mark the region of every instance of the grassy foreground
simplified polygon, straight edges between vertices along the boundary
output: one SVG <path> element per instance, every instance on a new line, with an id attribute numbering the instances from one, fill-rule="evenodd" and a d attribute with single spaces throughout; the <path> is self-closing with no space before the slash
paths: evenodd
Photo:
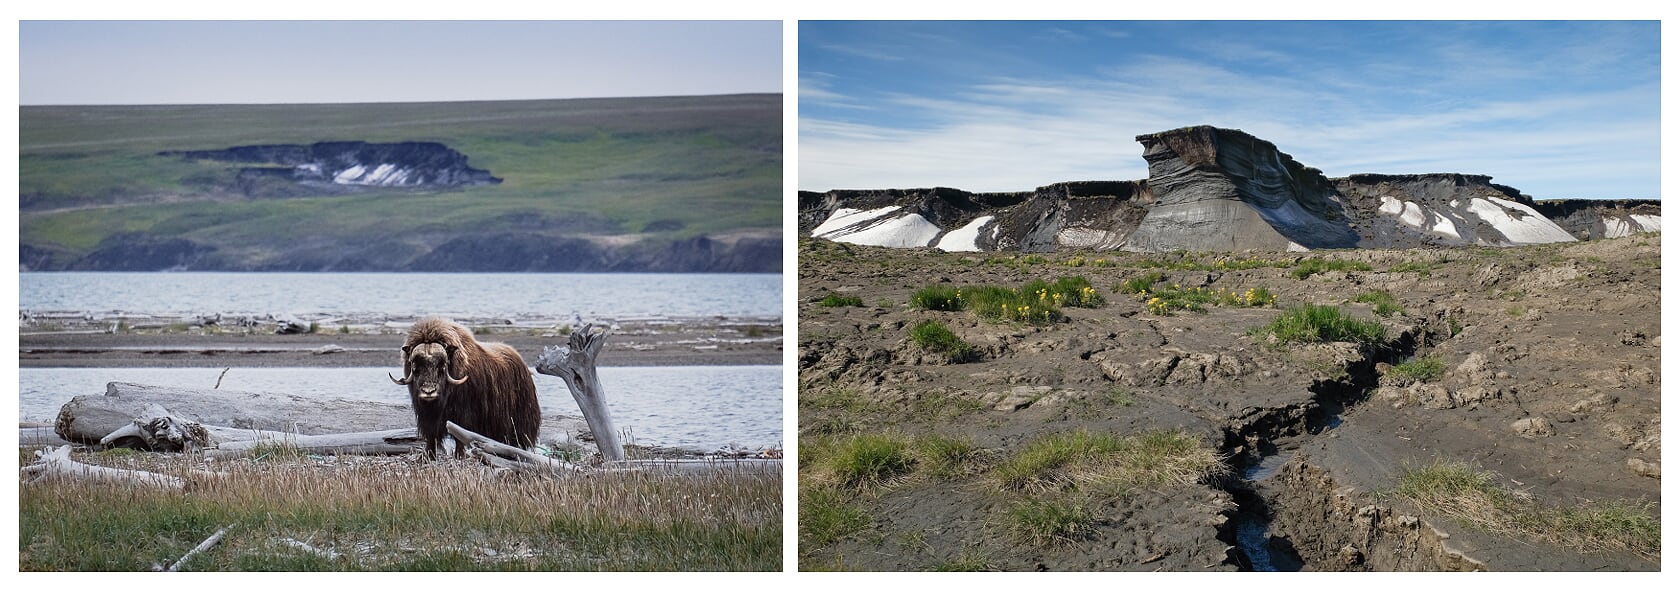
<path id="1" fill-rule="evenodd" d="M 172 563 L 222 527 L 233 526 L 217 545 L 189 560 L 181 570 L 255 571 L 464 570 L 623 571 L 779 571 L 781 566 L 781 481 L 775 476 L 666 477 L 632 474 L 564 479 L 530 476 L 494 476 L 482 465 L 463 461 L 425 464 L 411 457 L 356 457 L 330 463 L 306 459 L 265 462 L 238 461 L 212 464 L 224 477 L 192 480 L 183 493 L 55 479 L 19 486 L 19 569 L 25 571 L 143 571 Z M 118 457 L 77 455 L 83 462 L 185 475 L 192 463 L 161 454 Z"/>

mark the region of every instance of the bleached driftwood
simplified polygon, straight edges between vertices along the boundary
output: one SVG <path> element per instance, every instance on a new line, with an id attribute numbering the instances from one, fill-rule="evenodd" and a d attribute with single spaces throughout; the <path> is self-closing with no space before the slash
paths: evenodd
<path id="1" fill-rule="evenodd" d="M 596 371 L 596 360 L 609 334 L 608 328 L 596 328 L 593 324 L 585 324 L 574 329 L 566 346 L 547 346 L 538 359 L 535 368 L 538 373 L 558 377 L 564 380 L 585 418 L 598 448 L 607 461 L 623 461 L 624 453 L 620 439 L 606 403 L 605 396 Z"/>
<path id="2" fill-rule="evenodd" d="M 166 569 L 167 572 L 177 572 L 185 562 L 193 556 L 207 550 L 215 545 L 234 525 L 229 525 L 217 531 L 197 546 L 183 555 L 180 559 Z"/>
<path id="3" fill-rule="evenodd" d="M 214 428 L 219 427 L 249 431 L 288 432 L 313 435 L 364 431 L 368 428 L 397 428 L 413 426 L 413 414 L 407 405 L 338 399 L 315 399 L 274 392 L 255 393 L 238 391 L 156 386 L 110 382 L 104 394 L 76 396 L 61 408 L 54 426 L 58 434 L 69 442 L 92 444 L 131 423 L 143 414 L 150 405 L 158 405 L 180 418 L 193 420 L 209 428 L 215 440 L 253 439 L 257 436 L 235 438 L 217 435 Z"/>
<path id="4" fill-rule="evenodd" d="M 302 453 L 329 455 L 399 455 L 413 451 L 420 441 L 416 428 L 401 428 L 383 431 L 312 435 L 276 433 L 259 439 L 221 442 L 214 447 L 203 451 L 205 457 L 219 460 L 246 456 L 259 447 L 270 446 L 293 448 Z"/>
<path id="5" fill-rule="evenodd" d="M 59 437 L 72 443 L 95 444 L 111 436 L 108 446 L 147 447 L 139 419 L 149 419 L 157 413 L 151 406 L 156 405 L 177 421 L 190 420 L 207 430 L 210 445 L 249 441 L 274 441 L 304 443 L 315 440 L 325 448 L 345 448 L 344 454 L 354 453 L 348 438 L 305 439 L 300 437 L 366 434 L 370 428 L 404 429 L 414 431 L 414 413 L 405 405 L 336 399 L 311 399 L 280 393 L 262 393 L 153 386 L 111 382 L 105 394 L 77 396 L 61 408 L 54 429 Z M 545 416 L 539 441 L 561 441 L 584 428 L 584 421 L 566 416 Z M 383 445 L 396 437 L 368 436 L 366 454 L 400 454 L 408 451 L 393 444 Z"/>
<path id="6" fill-rule="evenodd" d="M 130 424 L 103 437 L 99 443 L 108 447 L 127 446 L 155 451 L 178 452 L 187 450 L 202 451 L 208 457 L 222 459 L 244 456 L 254 449 L 264 446 L 281 446 L 312 454 L 403 454 L 409 452 L 417 442 L 417 432 L 410 427 L 382 431 L 308 435 L 294 433 L 207 426 L 174 414 L 160 406 L 153 404 Z"/>
<path id="7" fill-rule="evenodd" d="M 587 472 L 586 468 L 505 444 L 468 430 L 452 422 L 446 422 L 445 427 L 449 434 L 462 443 L 494 457 L 484 461 L 498 467 L 541 471 L 555 473 L 576 473 Z"/>
<path id="8" fill-rule="evenodd" d="M 482 459 L 487 463 L 498 468 L 538 471 L 557 474 L 576 474 L 606 472 L 641 472 L 665 475 L 696 475 L 722 473 L 753 474 L 780 474 L 782 466 L 780 459 L 718 459 L 696 460 L 632 460 L 608 462 L 602 468 L 591 468 L 573 464 L 505 444 L 467 430 L 451 422 L 446 422 L 447 431 L 456 438 L 483 455 Z"/>
<path id="9" fill-rule="evenodd" d="M 214 443 L 208 430 L 201 424 L 193 420 L 181 418 L 174 415 L 160 405 L 148 404 L 143 412 L 129 424 L 110 433 L 100 439 L 100 444 L 107 446 L 125 446 L 137 439 L 145 450 L 177 452 L 200 449 L 210 446 Z"/>
<path id="10" fill-rule="evenodd" d="M 64 445 L 53 449 L 37 451 L 38 463 L 19 469 L 31 477 L 30 481 L 40 481 L 50 477 L 99 481 L 146 487 L 153 487 L 174 490 L 185 489 L 185 480 L 177 477 L 144 471 L 110 468 L 77 462 L 70 458 L 71 445 Z"/>

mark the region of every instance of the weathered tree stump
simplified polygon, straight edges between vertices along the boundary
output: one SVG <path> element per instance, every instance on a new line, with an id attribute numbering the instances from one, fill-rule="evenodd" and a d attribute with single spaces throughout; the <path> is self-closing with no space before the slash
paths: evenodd
<path id="1" fill-rule="evenodd" d="M 538 373 L 561 378 L 566 384 L 584 416 L 600 452 L 607 461 L 624 461 L 623 447 L 605 400 L 605 396 L 596 371 L 596 360 L 609 334 L 609 329 L 596 327 L 591 323 L 574 328 L 566 346 L 547 346 L 538 359 L 535 368 Z"/>

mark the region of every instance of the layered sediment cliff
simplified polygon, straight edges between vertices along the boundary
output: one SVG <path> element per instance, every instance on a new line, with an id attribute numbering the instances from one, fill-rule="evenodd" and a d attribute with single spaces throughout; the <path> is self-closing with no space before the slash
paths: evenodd
<path id="1" fill-rule="evenodd" d="M 1272 143 L 1238 130 L 1197 126 L 1138 136 L 1150 177 L 1136 181 L 1056 183 L 1020 193 L 971 193 L 952 188 L 909 190 L 843 190 L 800 193 L 799 230 L 815 237 L 856 244 L 896 247 L 935 247 L 949 251 L 1006 250 L 1041 252 L 1069 249 L 1168 251 L 1302 250 L 1333 248 L 1399 248 L 1467 245 L 1506 246 L 1602 238 L 1659 230 L 1659 201 L 1562 201 L 1541 205 L 1512 187 L 1491 182 L 1491 176 L 1453 173 L 1389 175 L 1368 173 L 1329 179 L 1319 170 L 1301 164 Z"/>

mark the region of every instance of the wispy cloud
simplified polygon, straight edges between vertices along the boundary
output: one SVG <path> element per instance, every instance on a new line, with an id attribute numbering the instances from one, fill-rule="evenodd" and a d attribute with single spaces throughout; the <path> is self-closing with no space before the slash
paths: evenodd
<path id="1" fill-rule="evenodd" d="M 1659 194 L 1659 87 L 1657 82 L 1607 82 L 1594 85 L 1521 87 L 1518 93 L 1451 93 L 1452 85 L 1525 84 L 1532 76 L 1519 73 L 1520 52 L 1491 47 L 1479 51 L 1489 58 L 1476 61 L 1473 44 L 1438 46 L 1434 55 L 1417 62 L 1347 61 L 1338 67 L 1356 72 L 1335 72 L 1287 53 L 1233 43 L 1206 45 L 1199 56 L 1179 53 L 1130 54 L 1075 74 L 1023 74 L 1018 70 L 950 81 L 939 94 L 880 92 L 845 99 L 865 103 L 898 120 L 844 119 L 813 113 L 800 119 L 800 189 L 951 186 L 978 191 L 1024 190 L 1058 181 L 1139 179 L 1148 175 L 1134 136 L 1198 123 L 1240 129 L 1276 143 L 1281 150 L 1328 174 L 1457 172 L 1487 174 L 1539 197 L 1651 197 Z M 1641 58 L 1635 48 L 1583 44 L 1590 63 Z M 1478 74 L 1429 72 L 1427 64 L 1473 65 Z M 1274 68 L 1237 68 L 1228 58 L 1235 55 Z M 819 94 L 806 99 L 825 103 L 836 98 Z"/>

